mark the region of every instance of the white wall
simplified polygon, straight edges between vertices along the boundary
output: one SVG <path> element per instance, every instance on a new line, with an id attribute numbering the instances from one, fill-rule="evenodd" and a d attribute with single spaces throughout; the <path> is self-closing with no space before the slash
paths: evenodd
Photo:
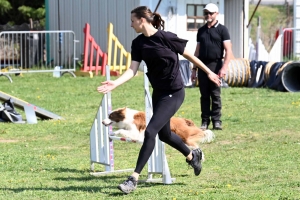
<path id="1" fill-rule="evenodd" d="M 187 20 L 186 13 L 186 5 L 189 4 L 202 4 L 215 3 L 219 8 L 219 12 L 218 19 L 221 24 L 224 24 L 224 0 L 177 0 L 177 20 L 177 24 L 175 32 L 176 32 L 179 37 L 189 40 L 187 44 L 187 48 L 190 52 L 194 53 L 196 46 L 197 42 L 196 39 L 197 31 L 187 31 L 187 25 L 186 18 Z"/>
<path id="2" fill-rule="evenodd" d="M 196 45 L 197 44 L 196 39 L 197 31 L 187 31 L 187 27 L 186 4 L 202 4 L 215 3 L 219 8 L 219 14 L 217 19 L 221 24 L 226 25 L 224 16 L 225 10 L 225 0 L 162 0 L 157 11 L 159 12 L 165 21 L 165 30 L 173 32 L 177 34 L 179 38 L 188 39 L 187 48 L 190 52 L 194 53 Z M 151 10 L 154 11 L 159 1 L 157 0 L 140 0 L 141 4 L 150 7 Z M 242 57 L 243 52 L 242 47 L 238 52 L 242 55 L 235 55 L 238 57 Z M 239 38 L 244 38 L 241 32 L 237 31 Z M 242 46 L 246 44 L 244 42 L 240 42 Z M 240 29 L 243 30 L 243 26 L 242 23 Z M 246 52 L 248 57 L 248 51 L 246 48 L 245 54 Z M 236 12 L 242 13 L 242 10 Z M 246 15 L 244 20 L 248 19 Z M 185 58 L 180 57 L 181 60 Z M 245 47 L 248 48 L 248 45 Z"/>

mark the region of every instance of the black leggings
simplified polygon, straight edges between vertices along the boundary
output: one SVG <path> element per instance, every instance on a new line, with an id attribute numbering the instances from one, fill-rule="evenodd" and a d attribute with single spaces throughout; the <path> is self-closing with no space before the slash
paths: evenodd
<path id="1" fill-rule="evenodd" d="M 154 149 L 155 145 L 155 139 L 157 134 L 159 135 L 159 139 L 164 142 L 168 144 L 182 153 L 185 157 L 190 154 L 190 150 L 185 144 L 179 136 L 172 132 L 170 128 L 170 121 L 171 117 L 175 114 L 181 105 L 184 99 L 185 93 L 184 88 L 174 91 L 170 91 L 154 90 L 152 96 L 153 111 L 153 115 L 145 131 L 145 136 L 144 141 L 139 154 L 136 166 L 134 172 L 140 174 L 145 165 L 150 157 Z"/>

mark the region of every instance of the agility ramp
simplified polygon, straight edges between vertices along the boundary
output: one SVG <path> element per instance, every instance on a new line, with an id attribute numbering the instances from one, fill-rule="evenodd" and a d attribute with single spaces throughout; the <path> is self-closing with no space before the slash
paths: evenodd
<path id="1" fill-rule="evenodd" d="M 62 117 L 55 114 L 51 112 L 22 100 L 13 96 L 0 91 L 0 100 L 4 101 L 9 99 L 9 98 L 13 99 L 15 107 L 16 107 L 25 111 L 26 118 L 28 123 L 37 123 L 37 121 L 36 117 L 38 117 L 44 120 L 49 119 L 53 119 L 60 120 L 64 119 Z"/>

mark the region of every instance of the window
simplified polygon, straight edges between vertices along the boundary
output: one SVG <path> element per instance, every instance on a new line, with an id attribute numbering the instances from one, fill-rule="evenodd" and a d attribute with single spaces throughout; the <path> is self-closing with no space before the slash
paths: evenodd
<path id="1" fill-rule="evenodd" d="M 189 4 L 187 4 L 187 30 L 190 31 L 196 31 L 202 26 L 205 24 L 205 19 L 203 15 L 203 9 L 205 5 Z"/>

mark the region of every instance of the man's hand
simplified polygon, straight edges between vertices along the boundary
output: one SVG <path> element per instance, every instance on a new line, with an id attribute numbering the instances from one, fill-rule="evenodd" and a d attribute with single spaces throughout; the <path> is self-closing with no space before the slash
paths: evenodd
<path id="1" fill-rule="evenodd" d="M 223 67 L 219 70 L 218 75 L 220 78 L 225 78 L 225 77 L 227 73 L 227 69 L 224 67 Z"/>
<path id="2" fill-rule="evenodd" d="M 193 68 L 191 76 L 191 80 L 192 82 L 196 81 L 197 76 L 196 75 L 197 71 L 198 70 L 194 69 Z"/>

